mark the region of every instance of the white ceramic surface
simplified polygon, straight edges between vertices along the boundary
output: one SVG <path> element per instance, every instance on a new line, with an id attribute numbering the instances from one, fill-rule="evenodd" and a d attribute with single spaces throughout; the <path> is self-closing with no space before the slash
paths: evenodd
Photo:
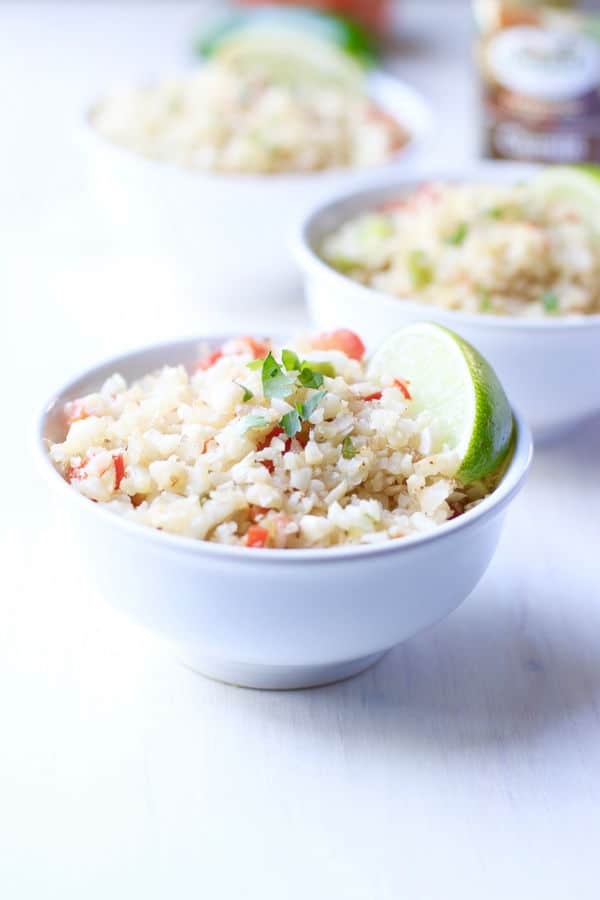
<path id="1" fill-rule="evenodd" d="M 288 240 L 291 223 L 313 204 L 329 193 L 367 183 L 385 171 L 401 171 L 415 156 L 432 128 L 432 115 L 427 104 L 418 93 L 397 78 L 376 71 L 369 76 L 370 93 L 374 100 L 405 126 L 413 138 L 387 165 L 366 169 L 335 169 L 316 173 L 257 176 L 208 174 L 145 158 L 111 143 L 97 133 L 88 120 L 93 103 L 86 106 L 78 132 L 79 142 L 84 151 L 98 207 L 103 210 L 123 249 L 167 258 L 173 262 L 180 290 L 197 297 L 199 310 L 209 302 L 239 306 L 239 292 L 246 292 L 249 280 L 255 290 L 272 294 L 276 306 L 281 297 L 299 290 L 299 278 L 290 263 Z M 223 259 L 231 263 L 224 268 Z"/>
<path id="2" fill-rule="evenodd" d="M 316 252 L 324 236 L 349 218 L 393 196 L 412 191 L 423 180 L 474 180 L 513 183 L 529 176 L 536 167 L 520 164 L 487 162 L 474 164 L 456 171 L 422 171 L 417 178 L 392 180 L 351 194 L 341 195 L 314 209 L 299 227 L 294 243 L 295 256 L 305 278 L 305 291 L 313 324 L 319 329 L 331 329 L 343 325 L 359 332 L 372 349 L 391 331 L 407 323 L 425 319 L 444 325 L 462 335 L 486 357 L 496 370 L 511 400 L 530 424 L 536 440 L 550 438 L 570 429 L 582 420 L 600 410 L 600 388 L 597 375 L 600 350 L 600 315 L 541 319 L 505 318 L 447 310 L 409 298 L 399 299 L 359 284 L 322 262 Z"/>
<path id="3" fill-rule="evenodd" d="M 278 689 L 313 686 L 353 675 L 375 662 L 382 653 L 453 611 L 471 592 L 487 568 L 496 547 L 507 506 L 522 485 L 531 458 L 531 438 L 526 425 L 516 416 L 518 437 L 512 461 L 498 489 L 474 509 L 431 533 L 378 546 L 322 549 L 258 551 L 203 542 L 162 533 L 118 518 L 71 489 L 50 463 L 44 440 L 60 440 L 64 433 L 63 403 L 96 388 L 115 370 L 130 380 L 163 364 L 191 364 L 198 356 L 198 339 L 147 348 L 104 363 L 61 389 L 40 417 L 38 448 L 46 478 L 57 494 L 57 504 L 64 510 L 65 528 L 87 562 L 86 568 L 110 603 L 169 642 L 177 656 L 190 667 L 213 678 L 245 686 Z"/>

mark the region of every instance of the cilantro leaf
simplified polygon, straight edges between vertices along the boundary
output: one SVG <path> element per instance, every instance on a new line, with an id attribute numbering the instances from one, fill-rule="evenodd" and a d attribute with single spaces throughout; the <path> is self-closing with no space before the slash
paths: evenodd
<path id="1" fill-rule="evenodd" d="M 265 360 L 261 358 L 257 358 L 248 363 L 247 364 L 247 368 L 251 370 L 258 370 L 262 368 Z"/>
<path id="2" fill-rule="evenodd" d="M 282 361 L 284 366 L 287 371 L 296 370 L 300 370 L 301 364 L 299 359 L 296 353 L 292 351 L 287 349 L 283 349 L 282 354 Z"/>
<path id="3" fill-rule="evenodd" d="M 354 446 L 350 437 L 346 436 L 342 443 L 342 455 L 344 459 L 351 459 L 355 456 L 357 451 Z"/>
<path id="4" fill-rule="evenodd" d="M 458 246 L 462 244 L 466 237 L 468 232 L 468 227 L 466 223 L 460 223 L 457 227 L 453 233 L 446 238 L 446 243 L 452 245 Z"/>
<path id="5" fill-rule="evenodd" d="M 322 386 L 324 379 L 322 374 L 309 367 L 310 366 L 305 364 L 304 363 L 299 375 L 298 380 L 301 386 L 309 388 L 318 388 Z"/>
<path id="6" fill-rule="evenodd" d="M 284 430 L 287 437 L 292 439 L 301 429 L 301 422 L 299 413 L 297 409 L 293 409 L 284 415 L 280 420 L 279 424 Z"/>
<path id="7" fill-rule="evenodd" d="M 233 383 L 239 387 L 243 392 L 242 402 L 247 402 L 254 397 L 254 393 L 242 384 L 234 380 Z"/>
<path id="8" fill-rule="evenodd" d="M 543 293 L 541 300 L 545 313 L 554 314 L 559 311 L 559 298 L 553 291 L 547 291 Z"/>
<path id="9" fill-rule="evenodd" d="M 266 427 L 270 424 L 265 417 L 257 415 L 247 415 L 241 421 L 241 425 L 240 432 L 242 435 L 246 434 L 248 430 Z"/>
<path id="10" fill-rule="evenodd" d="M 318 391 L 303 404 L 297 404 L 297 409 L 301 419 L 304 420 L 308 420 L 315 410 L 321 401 L 326 395 L 328 391 Z"/>
<path id="11" fill-rule="evenodd" d="M 284 373 L 281 367 L 274 358 L 270 351 L 262 364 L 262 382 L 264 397 L 270 399 L 284 399 L 293 391 L 294 385 L 294 379 Z"/>
<path id="12" fill-rule="evenodd" d="M 492 312 L 492 304 L 489 290 L 482 288 L 479 293 L 480 302 L 479 303 L 479 312 Z"/>
<path id="13" fill-rule="evenodd" d="M 423 250 L 418 249 L 410 252 L 408 259 L 408 267 L 413 286 L 417 290 L 422 289 L 429 285 L 433 279 L 434 274 L 432 266 Z"/>

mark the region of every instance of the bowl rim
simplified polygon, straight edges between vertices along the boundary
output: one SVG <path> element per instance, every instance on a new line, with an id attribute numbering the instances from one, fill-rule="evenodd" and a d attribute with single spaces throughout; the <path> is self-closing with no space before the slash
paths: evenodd
<path id="1" fill-rule="evenodd" d="M 366 74 L 369 95 L 386 89 L 398 92 L 398 106 L 405 105 L 411 110 L 406 117 L 410 135 L 409 139 L 398 152 L 379 165 L 362 168 L 350 168 L 334 167 L 317 171 L 266 173 L 224 173 L 186 168 L 171 162 L 146 157 L 105 137 L 92 125 L 91 116 L 96 107 L 111 91 L 110 87 L 87 100 L 80 111 L 77 133 L 81 144 L 98 148 L 111 156 L 112 160 L 140 166 L 149 176 L 153 173 L 169 173 L 194 180 L 215 182 L 230 186 L 254 185 L 263 187 L 271 183 L 278 187 L 286 180 L 300 186 L 312 180 L 319 180 L 331 176 L 354 178 L 382 172 L 389 168 L 403 165 L 404 159 L 429 138 L 434 130 L 434 107 L 420 91 L 407 81 L 381 69 L 371 69 Z M 136 79 L 136 85 L 151 84 L 160 80 L 160 76 Z M 180 69 L 177 74 L 185 75 L 199 70 L 205 63 L 201 63 L 192 69 Z M 404 121 L 398 118 L 399 125 Z"/>
<path id="2" fill-rule="evenodd" d="M 46 482 L 84 511 L 93 516 L 100 516 L 107 526 L 111 524 L 126 537 L 145 540 L 148 544 L 162 550 L 209 557 L 215 560 L 235 559 L 240 562 L 260 565 L 271 562 L 282 565 L 311 561 L 317 563 L 353 562 L 384 555 L 405 553 L 436 540 L 442 540 L 496 515 L 508 505 L 521 488 L 529 470 L 533 453 L 533 443 L 530 429 L 520 413 L 513 408 L 515 439 L 510 460 L 498 486 L 474 508 L 428 532 L 405 537 L 400 541 L 389 540 L 378 544 L 344 545 L 328 548 L 268 549 L 262 553 L 247 547 L 226 545 L 168 533 L 118 516 L 106 509 L 103 504 L 95 504 L 70 487 L 53 464 L 48 453 L 45 429 L 50 413 L 74 395 L 75 384 L 83 380 L 103 379 L 102 370 L 117 371 L 135 359 L 141 362 L 146 355 L 172 352 L 202 343 L 211 344 L 221 343 L 233 334 L 227 333 L 216 335 L 202 335 L 177 340 L 146 345 L 104 360 L 71 378 L 53 393 L 37 415 L 34 428 L 34 454 Z"/>
<path id="3" fill-rule="evenodd" d="M 477 173 L 489 175 L 494 172 L 534 172 L 544 168 L 542 165 L 509 161 L 484 160 L 453 168 L 440 168 L 433 166 L 416 169 L 410 173 L 380 180 L 352 191 L 338 191 L 315 204 L 293 226 L 290 244 L 292 254 L 303 275 L 313 275 L 321 280 L 327 279 L 332 290 L 347 290 L 350 285 L 354 293 L 370 303 L 397 309 L 398 304 L 425 319 L 429 316 L 446 319 L 448 327 L 460 329 L 460 325 L 504 331 L 547 332 L 568 331 L 600 327 L 600 313 L 570 315 L 553 318 L 529 318 L 517 316 L 499 316 L 470 313 L 421 302 L 412 298 L 401 298 L 358 282 L 333 268 L 319 256 L 310 237 L 323 219 L 334 217 L 338 210 L 349 204 L 364 205 L 365 211 L 369 208 L 369 199 L 386 191 L 392 192 L 415 187 L 425 181 L 472 181 L 477 179 Z M 339 223 L 345 220 L 340 215 Z"/>

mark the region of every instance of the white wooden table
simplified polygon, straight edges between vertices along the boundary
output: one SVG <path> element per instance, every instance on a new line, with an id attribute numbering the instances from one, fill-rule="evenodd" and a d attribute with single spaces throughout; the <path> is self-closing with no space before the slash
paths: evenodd
<path id="1" fill-rule="evenodd" d="M 186 329 L 163 309 L 170 276 L 161 262 L 123 254 L 106 228 L 99 228 L 69 131 L 81 98 L 110 71 L 133 76 L 143 69 L 177 67 L 201 10 L 193 5 L 28 4 L 0 7 L 0 277 L 3 390 L 0 645 L 0 896 L 9 900 L 149 900 L 193 897 L 214 900 L 505 900 L 509 897 L 596 900 L 600 892 L 600 420 L 590 423 L 568 442 L 539 451 L 527 489 L 514 505 L 496 560 L 475 593 L 449 620 L 392 652 L 375 669 L 349 682 L 313 691 L 275 694 L 238 690 L 203 680 L 163 656 L 151 639 L 104 607 L 64 545 L 28 454 L 32 416 L 44 396 L 58 381 L 100 356 Z M 439 160 L 454 161 L 474 153 L 466 14 L 457 6 L 406 2 L 404 53 L 394 67 L 440 102 Z M 236 326 L 222 309 L 205 312 L 205 330 Z M 304 326 L 302 307 L 290 305 L 280 313 L 280 326 Z M 265 325 L 272 314 L 259 305 L 245 327 Z"/>

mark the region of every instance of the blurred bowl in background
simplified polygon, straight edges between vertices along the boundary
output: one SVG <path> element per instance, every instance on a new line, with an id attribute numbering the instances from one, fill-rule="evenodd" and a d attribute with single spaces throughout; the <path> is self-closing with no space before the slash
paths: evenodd
<path id="1" fill-rule="evenodd" d="M 80 143 L 86 155 L 93 192 L 112 235 L 124 251 L 168 258 L 177 273 L 177 282 L 197 302 L 198 320 L 188 325 L 201 325 L 203 304 L 209 301 L 240 308 L 240 297 L 248 296 L 248 283 L 252 283 L 252 293 L 272 294 L 274 307 L 298 297 L 301 285 L 289 256 L 288 238 L 291 223 L 312 205 L 333 191 L 349 190 L 388 171 L 400 171 L 412 163 L 432 129 L 432 112 L 426 101 L 406 83 L 379 71 L 368 74 L 369 93 L 374 102 L 400 122 L 411 136 L 406 146 L 384 166 L 365 169 L 334 169 L 308 173 L 248 176 L 200 172 L 145 158 L 100 136 L 89 120 L 93 102 L 84 111 L 79 129 Z"/>
<path id="2" fill-rule="evenodd" d="M 325 236 L 353 217 L 403 193 L 410 194 L 422 181 L 473 181 L 511 183 L 526 179 L 540 168 L 529 164 L 487 162 L 473 164 L 455 172 L 423 171 L 418 177 L 387 179 L 384 183 L 344 194 L 317 206 L 301 223 L 294 238 L 294 254 L 304 278 L 305 294 L 313 325 L 320 330 L 347 327 L 361 334 L 371 350 L 390 332 L 410 322 L 426 319 L 452 329 L 475 346 L 495 369 L 510 399 L 526 418 L 537 440 L 552 439 L 600 410 L 600 390 L 597 376 L 600 347 L 600 314 L 558 317 L 542 319 L 467 313 L 420 302 L 413 297 L 398 298 L 363 285 L 338 272 L 319 257 L 319 249 Z"/>

